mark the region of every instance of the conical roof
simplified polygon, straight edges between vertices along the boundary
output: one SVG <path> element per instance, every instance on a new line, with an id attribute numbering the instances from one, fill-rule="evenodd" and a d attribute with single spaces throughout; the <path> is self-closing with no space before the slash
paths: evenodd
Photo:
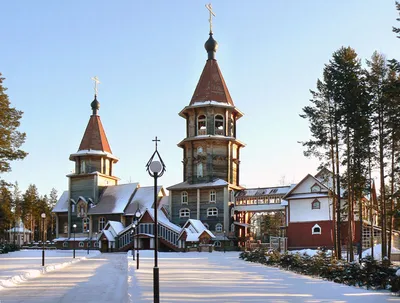
<path id="1" fill-rule="evenodd" d="M 111 149 L 109 144 L 102 124 L 99 115 L 92 115 L 90 118 L 84 134 L 80 145 L 78 151 L 87 150 L 93 150 L 107 152 L 112 154 Z"/>

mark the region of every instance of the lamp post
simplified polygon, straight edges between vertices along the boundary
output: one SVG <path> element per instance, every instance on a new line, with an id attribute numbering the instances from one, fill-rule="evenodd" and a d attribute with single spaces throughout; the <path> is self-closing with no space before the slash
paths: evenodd
<path id="1" fill-rule="evenodd" d="M 75 237 L 76 229 L 77 225 L 75 224 L 73 224 L 74 239 L 73 246 L 73 258 L 75 258 Z"/>
<path id="2" fill-rule="evenodd" d="M 154 141 L 155 143 L 155 151 L 146 165 L 146 169 L 150 176 L 154 178 L 154 206 L 153 204 L 154 212 L 154 238 L 155 242 L 154 257 L 153 282 L 153 289 L 154 303 L 160 303 L 159 292 L 159 279 L 158 256 L 158 222 L 157 211 L 158 207 L 157 202 L 157 178 L 161 177 L 165 173 L 166 168 L 157 149 L 157 144 L 160 140 L 159 141 L 156 136 Z M 154 157 L 157 156 L 158 160 Z"/>
<path id="3" fill-rule="evenodd" d="M 44 242 L 45 238 L 45 230 L 44 232 L 45 226 L 45 222 L 46 214 L 44 213 L 41 214 L 42 222 L 43 231 L 42 240 L 42 266 L 46 265 L 45 264 L 45 240 Z"/>
<path id="4" fill-rule="evenodd" d="M 224 229 L 224 242 L 223 242 L 224 244 L 223 249 L 225 254 L 226 250 L 226 232 Z"/>
<path id="5" fill-rule="evenodd" d="M 135 223 L 133 223 L 132 226 L 132 228 L 130 232 L 131 239 L 133 244 L 132 253 L 132 260 L 135 261 L 135 241 L 134 243 L 135 239 Z"/>
<path id="6" fill-rule="evenodd" d="M 142 214 L 140 210 L 139 205 L 135 213 L 134 225 L 136 226 L 136 235 L 137 247 L 136 254 L 137 269 L 139 269 L 139 251 L 140 247 L 139 242 L 139 238 L 138 234 L 139 230 L 139 220 Z"/>
<path id="7" fill-rule="evenodd" d="M 87 250 L 87 254 L 89 254 L 89 250 L 91 243 L 90 230 L 89 229 L 87 230 L 88 236 L 88 241 Z"/>
<path id="8" fill-rule="evenodd" d="M 97 236 L 98 238 L 98 234 L 99 233 L 95 232 L 95 242 L 96 244 L 98 239 Z M 95 246 L 94 244 L 93 246 Z"/>

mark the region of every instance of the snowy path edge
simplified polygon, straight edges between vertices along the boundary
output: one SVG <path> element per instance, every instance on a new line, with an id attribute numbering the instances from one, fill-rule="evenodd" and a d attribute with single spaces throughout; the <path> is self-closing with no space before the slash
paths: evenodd
<path id="1" fill-rule="evenodd" d="M 25 281 L 32 279 L 48 272 L 51 272 L 58 269 L 61 269 L 72 264 L 76 263 L 89 258 L 95 257 L 101 254 L 101 252 L 100 252 L 87 256 L 75 259 L 67 262 L 59 263 L 48 265 L 40 269 L 34 269 L 29 271 L 29 272 L 19 275 L 17 275 L 7 279 L 0 280 L 0 291 L 19 284 Z"/>

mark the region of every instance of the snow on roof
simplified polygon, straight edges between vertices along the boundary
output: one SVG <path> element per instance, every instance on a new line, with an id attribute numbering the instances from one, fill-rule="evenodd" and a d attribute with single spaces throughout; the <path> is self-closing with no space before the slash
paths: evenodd
<path id="1" fill-rule="evenodd" d="M 191 184 L 190 184 L 186 181 L 169 187 L 166 189 L 171 190 L 183 189 L 200 188 L 224 186 L 229 185 L 229 183 L 224 180 L 220 179 L 216 179 L 212 182 L 203 183 Z"/>
<path id="2" fill-rule="evenodd" d="M 198 233 L 202 233 L 204 231 L 208 229 L 204 226 L 204 224 L 199 220 L 193 219 L 189 219 L 187 223 L 191 224 L 195 229 Z"/>
<path id="3" fill-rule="evenodd" d="M 70 157 L 82 156 L 89 155 L 102 156 L 106 156 L 113 159 L 117 160 L 119 159 L 110 153 L 105 151 L 99 150 L 95 150 L 89 149 L 91 150 L 80 150 L 77 152 L 70 155 Z"/>
<path id="4" fill-rule="evenodd" d="M 293 194 L 285 198 L 288 200 L 297 199 L 321 198 L 328 197 L 329 197 L 329 195 L 326 191 L 326 193 L 305 193 Z"/>
<path id="5" fill-rule="evenodd" d="M 115 233 L 115 235 L 119 234 L 123 229 L 124 231 L 124 227 L 122 223 L 117 221 L 108 221 L 109 226 L 111 226 Z"/>
<path id="6" fill-rule="evenodd" d="M 139 185 L 139 183 L 130 183 L 126 184 L 111 186 L 106 187 L 100 199 L 100 201 L 96 205 L 96 207 L 91 208 L 88 212 L 89 215 L 96 214 L 112 214 L 110 213 L 119 214 L 124 213 L 124 210 L 129 202 L 133 194 Z"/>
<path id="7" fill-rule="evenodd" d="M 260 204 L 258 205 L 235 205 L 235 210 L 238 211 L 271 211 L 284 210 L 285 208 L 285 206 L 281 204 Z"/>
<path id="8" fill-rule="evenodd" d="M 110 230 L 103 230 L 102 233 L 106 236 L 107 240 L 111 242 L 115 242 L 115 239 Z"/>
<path id="9" fill-rule="evenodd" d="M 14 227 L 8 230 L 7 231 L 7 232 L 14 233 L 32 233 L 31 231 L 25 228 L 21 227 Z"/>
<path id="10" fill-rule="evenodd" d="M 164 207 L 168 208 L 169 204 L 169 196 L 163 196 L 159 202 L 159 207 L 157 208 L 161 209 L 160 208 Z"/>
<path id="11" fill-rule="evenodd" d="M 68 191 L 64 191 L 58 200 L 52 211 L 53 212 L 68 212 L 68 201 L 69 195 Z"/>
<path id="12" fill-rule="evenodd" d="M 143 214 L 147 207 L 147 209 L 153 208 L 154 200 L 154 187 L 152 186 L 149 186 L 145 187 L 139 187 L 136 191 L 131 201 L 127 207 L 126 208 L 124 212 L 125 215 L 134 215 L 139 206 L 139 208 Z M 157 192 L 160 193 L 162 186 L 158 186 L 157 188 Z"/>
<path id="13" fill-rule="evenodd" d="M 239 191 L 236 195 L 236 197 L 250 197 L 269 196 L 284 195 L 290 191 L 291 187 L 292 186 L 278 186 L 280 187 L 275 187 L 255 188 L 246 189 Z"/>
<path id="14" fill-rule="evenodd" d="M 186 242 L 198 242 L 199 240 L 199 236 L 200 238 L 201 233 L 189 233 L 191 232 L 187 233 Z"/>
<path id="15" fill-rule="evenodd" d="M 182 229 L 180 226 L 176 225 L 169 221 L 169 220 L 162 211 L 158 211 L 157 213 L 157 217 L 158 223 L 170 228 L 171 229 L 179 233 L 180 233 Z M 148 209 L 145 211 L 147 211 L 153 220 L 154 220 L 154 209 Z"/>

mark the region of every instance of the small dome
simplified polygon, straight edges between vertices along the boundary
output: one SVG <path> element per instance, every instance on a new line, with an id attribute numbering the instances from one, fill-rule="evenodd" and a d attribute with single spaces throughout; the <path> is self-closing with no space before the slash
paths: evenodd
<path id="1" fill-rule="evenodd" d="M 210 31 L 210 36 L 208 40 L 206 41 L 204 46 L 209 56 L 207 57 L 210 59 L 215 59 L 215 52 L 216 52 L 218 48 L 218 44 L 216 40 L 214 40 L 212 31 L 211 33 Z"/>
<path id="2" fill-rule="evenodd" d="M 91 106 L 92 110 L 98 110 L 100 108 L 100 104 L 97 99 L 97 96 L 94 97 L 96 98 L 92 101 Z"/>
<path id="3" fill-rule="evenodd" d="M 95 97 L 91 104 L 92 112 L 93 110 L 93 115 L 97 115 L 97 111 L 99 110 L 100 106 L 100 104 L 97 99 L 97 98 L 96 94 Z"/>

